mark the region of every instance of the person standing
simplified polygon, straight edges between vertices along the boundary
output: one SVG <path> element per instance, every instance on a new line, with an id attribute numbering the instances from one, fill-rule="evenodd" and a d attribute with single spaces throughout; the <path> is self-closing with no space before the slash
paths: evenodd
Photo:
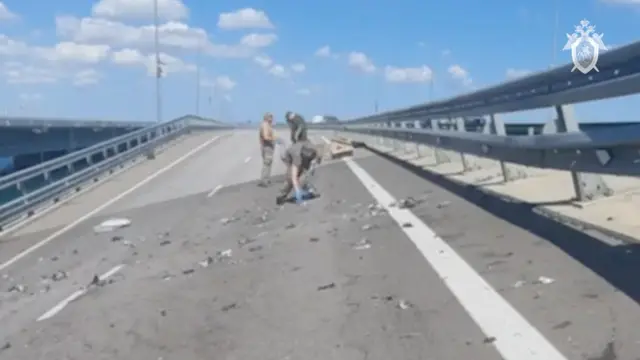
<path id="1" fill-rule="evenodd" d="M 273 129 L 273 116 L 271 113 L 267 113 L 263 116 L 263 120 L 260 126 L 259 137 L 262 159 L 262 168 L 260 181 L 258 182 L 258 186 L 265 187 L 269 185 L 271 181 L 270 182 L 271 171 L 275 149 L 275 139 Z"/>
<path id="2" fill-rule="evenodd" d="M 291 132 L 291 140 L 292 144 L 302 141 L 307 141 L 307 126 L 304 118 L 300 115 L 290 111 L 287 111 L 285 115 L 286 121 L 290 128 Z"/>

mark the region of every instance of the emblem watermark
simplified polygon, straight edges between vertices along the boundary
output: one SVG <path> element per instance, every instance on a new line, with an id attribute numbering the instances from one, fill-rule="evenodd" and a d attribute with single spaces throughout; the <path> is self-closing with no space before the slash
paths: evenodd
<path id="1" fill-rule="evenodd" d="M 599 72 L 597 65 L 600 50 L 608 50 L 602 40 L 603 33 L 599 34 L 595 33 L 595 25 L 591 25 L 588 20 L 582 20 L 578 26 L 575 26 L 575 30 L 573 34 L 566 34 L 568 40 L 562 51 L 571 50 L 572 58 L 574 66 L 571 71 L 578 70 L 584 74 L 586 74 L 593 70 Z"/>

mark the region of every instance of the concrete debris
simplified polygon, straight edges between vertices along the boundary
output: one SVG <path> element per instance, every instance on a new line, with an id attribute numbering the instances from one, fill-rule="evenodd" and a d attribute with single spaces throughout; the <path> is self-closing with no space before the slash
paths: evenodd
<path id="1" fill-rule="evenodd" d="M 196 271 L 193 269 L 187 269 L 182 271 L 183 275 L 187 275 L 192 274 Z"/>
<path id="2" fill-rule="evenodd" d="M 373 217 L 380 215 L 387 214 L 387 209 L 386 209 L 381 205 L 377 203 L 373 203 L 368 206 L 369 215 Z"/>
<path id="3" fill-rule="evenodd" d="M 94 275 L 91 282 L 89 283 L 89 287 L 97 287 L 95 286 L 101 287 L 107 285 L 108 283 L 106 280 L 102 279 L 97 275 Z"/>
<path id="4" fill-rule="evenodd" d="M 494 343 L 497 339 L 495 337 L 491 336 L 492 337 L 486 337 L 483 341 L 484 344 L 490 344 Z"/>
<path id="5" fill-rule="evenodd" d="M 66 279 L 68 276 L 68 275 L 66 272 L 62 271 L 57 271 L 51 276 L 51 280 L 55 281 L 56 282 Z"/>
<path id="6" fill-rule="evenodd" d="M 445 201 L 438 203 L 436 207 L 439 209 L 441 209 L 449 206 L 452 203 L 449 201 Z"/>
<path id="7" fill-rule="evenodd" d="M 319 242 L 319 238 L 315 237 L 312 237 L 308 240 L 311 242 Z"/>
<path id="8" fill-rule="evenodd" d="M 240 219 L 237 217 L 232 217 L 228 218 L 223 218 L 219 221 L 224 225 L 226 225 L 237 221 Z"/>
<path id="9" fill-rule="evenodd" d="M 113 236 L 111 239 L 112 242 L 118 242 L 123 240 L 125 238 L 122 236 Z"/>
<path id="10" fill-rule="evenodd" d="M 380 228 L 376 225 L 372 224 L 366 224 L 361 227 L 362 231 L 368 231 L 370 230 Z"/>
<path id="11" fill-rule="evenodd" d="M 164 309 L 162 309 L 161 311 L 160 309 L 160 314 L 162 317 L 166 317 L 167 313 L 168 312 Z"/>
<path id="12" fill-rule="evenodd" d="M 135 248 L 136 247 L 135 244 L 134 245 L 131 241 L 125 240 L 122 243 L 123 245 L 131 248 Z"/>
<path id="13" fill-rule="evenodd" d="M 336 284 L 332 282 L 332 283 L 324 285 L 318 287 L 317 290 L 320 291 L 331 289 L 334 289 L 336 286 Z"/>
<path id="14" fill-rule="evenodd" d="M 206 268 L 214 262 L 214 261 L 213 257 L 209 256 L 206 259 L 200 262 L 199 263 L 200 266 L 204 268 Z"/>
<path id="15" fill-rule="evenodd" d="M 12 346 L 10 342 L 6 342 L 1 348 L 0 346 L 0 351 L 4 351 L 10 349 Z"/>
<path id="16" fill-rule="evenodd" d="M 409 222 L 405 222 L 407 223 L 403 223 L 402 226 L 404 228 L 412 228 L 413 226 L 413 224 Z"/>
<path id="17" fill-rule="evenodd" d="M 105 221 L 94 227 L 94 232 L 97 233 L 110 232 L 118 229 L 127 227 L 131 225 L 131 220 L 124 218 L 114 218 Z"/>
<path id="18" fill-rule="evenodd" d="M 232 250 L 230 249 L 228 249 L 223 251 L 219 251 L 216 253 L 216 257 L 219 261 L 220 260 L 227 258 L 230 258 L 232 255 Z"/>
<path id="19" fill-rule="evenodd" d="M 239 247 L 241 248 L 252 243 L 256 241 L 255 239 L 249 238 L 244 238 L 237 241 Z"/>
<path id="20" fill-rule="evenodd" d="M 251 247 L 247 250 L 250 252 L 254 252 L 259 251 L 263 249 L 263 246 L 259 245 L 256 246 L 252 247 Z"/>
<path id="21" fill-rule="evenodd" d="M 371 247 L 371 243 L 367 238 L 363 238 L 353 245 L 353 249 L 356 250 L 363 250 L 370 249 Z"/>
<path id="22" fill-rule="evenodd" d="M 54 262 L 59 260 L 59 257 L 57 256 L 53 256 L 49 259 Z"/>
<path id="23" fill-rule="evenodd" d="M 162 240 L 164 241 L 160 242 L 160 246 L 164 246 L 168 245 L 172 243 L 170 240 Z"/>
<path id="24" fill-rule="evenodd" d="M 285 229 L 290 230 L 288 229 L 292 229 L 296 227 L 296 225 L 292 223 L 290 223 L 286 225 L 285 228 Z"/>
<path id="25" fill-rule="evenodd" d="M 164 233 L 158 235 L 158 239 L 166 238 L 170 236 L 170 232 L 169 231 L 165 231 Z"/>
<path id="26" fill-rule="evenodd" d="M 517 281 L 513 286 L 515 288 L 519 288 L 525 285 L 526 283 L 525 281 L 521 280 Z"/>
<path id="27" fill-rule="evenodd" d="M 413 304 L 412 304 L 406 300 L 400 299 L 398 302 L 397 307 L 402 310 L 405 310 L 413 307 Z"/>
<path id="28" fill-rule="evenodd" d="M 425 201 L 423 200 L 418 200 L 412 197 L 408 197 L 400 200 L 395 203 L 395 205 L 400 209 L 409 209 L 413 208 L 423 202 Z"/>
<path id="29" fill-rule="evenodd" d="M 24 293 L 27 291 L 27 287 L 26 285 L 18 284 L 14 284 L 16 285 L 12 285 L 8 290 L 8 292 L 13 292 Z"/>
<path id="30" fill-rule="evenodd" d="M 236 309 L 237 307 L 237 303 L 233 303 L 225 305 L 221 308 L 221 311 L 226 312 L 231 311 L 229 310 Z"/>
<path id="31" fill-rule="evenodd" d="M 543 276 L 540 276 L 535 283 L 536 284 L 542 284 L 547 285 L 551 284 L 555 282 L 555 279 Z"/>

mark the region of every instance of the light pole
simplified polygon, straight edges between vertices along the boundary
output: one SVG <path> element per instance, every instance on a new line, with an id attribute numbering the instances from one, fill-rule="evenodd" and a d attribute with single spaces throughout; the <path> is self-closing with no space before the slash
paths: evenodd
<path id="1" fill-rule="evenodd" d="M 160 125 L 162 116 L 161 97 L 161 85 L 160 80 L 162 76 L 162 71 L 159 50 L 159 23 L 158 4 L 158 0 L 154 0 L 153 4 L 154 8 L 154 37 L 155 59 L 155 78 L 156 112 L 156 123 Z M 148 159 L 155 159 L 155 146 L 151 145 L 147 156 Z M 156 138 L 161 135 L 157 132 L 162 130 L 156 130 L 155 135 Z M 155 141 L 155 139 L 148 139 L 148 141 Z"/>
<path id="2" fill-rule="evenodd" d="M 196 67 L 196 114 L 194 115 L 199 116 L 200 114 L 200 102 L 201 74 L 200 70 L 201 50 L 201 44 L 199 41 L 197 50 Z"/>

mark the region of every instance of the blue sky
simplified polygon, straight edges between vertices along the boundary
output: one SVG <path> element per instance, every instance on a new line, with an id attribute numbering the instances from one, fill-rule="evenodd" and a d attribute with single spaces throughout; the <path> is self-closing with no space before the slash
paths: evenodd
<path id="1" fill-rule="evenodd" d="M 201 65 L 200 115 L 235 121 L 258 120 L 264 111 L 274 112 L 279 118 L 289 109 L 307 115 L 332 114 L 344 119 L 373 113 L 376 98 L 382 111 L 427 101 L 432 93 L 436 99 L 503 81 L 508 77 L 547 68 L 552 62 L 569 63 L 571 54 L 562 51 L 568 33 L 584 18 L 596 25 L 606 44 L 618 46 L 639 39 L 640 0 L 543 0 L 539 1 L 505 0 L 452 0 L 446 1 L 404 0 L 368 2 L 343 0 L 249 1 L 159 0 L 161 20 L 160 43 L 167 74 L 162 80 L 163 116 L 165 120 L 196 112 L 197 64 Z M 11 115 L 126 120 L 155 120 L 155 79 L 153 73 L 152 0 L 53 1 L 31 0 L 3 0 L 0 15 L 1 92 L 0 112 Z M 634 98 L 583 105 L 577 109 L 581 121 L 636 120 Z M 552 113 L 546 110 L 515 119 L 547 118 Z M 560 17 L 554 46 L 554 29 L 556 8 Z"/>

